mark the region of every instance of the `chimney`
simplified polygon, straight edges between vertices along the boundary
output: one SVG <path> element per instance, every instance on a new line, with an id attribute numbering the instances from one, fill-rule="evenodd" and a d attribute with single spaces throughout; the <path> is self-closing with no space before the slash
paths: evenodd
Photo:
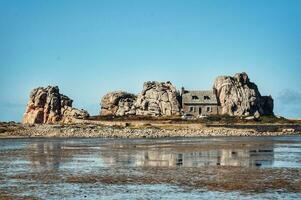
<path id="1" fill-rule="evenodd" d="M 213 94 L 217 96 L 217 89 L 215 88 L 213 88 Z"/>
<path id="2" fill-rule="evenodd" d="M 182 85 L 181 90 L 181 96 L 185 93 L 185 89 Z"/>

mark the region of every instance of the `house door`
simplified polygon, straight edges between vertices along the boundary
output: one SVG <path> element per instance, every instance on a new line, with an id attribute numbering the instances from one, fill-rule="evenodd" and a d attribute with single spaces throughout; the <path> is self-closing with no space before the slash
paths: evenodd
<path id="1" fill-rule="evenodd" d="M 203 108 L 199 107 L 199 115 L 203 114 L 202 113 L 202 109 Z"/>

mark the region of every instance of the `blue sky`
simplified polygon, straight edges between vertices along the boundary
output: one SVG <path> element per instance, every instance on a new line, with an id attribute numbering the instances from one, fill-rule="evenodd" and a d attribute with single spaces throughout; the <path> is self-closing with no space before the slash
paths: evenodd
<path id="1" fill-rule="evenodd" d="M 98 114 L 100 98 L 108 91 L 121 90 L 137 93 L 142 89 L 143 82 L 149 80 L 170 81 L 179 88 L 183 85 L 190 89 L 206 89 L 211 88 L 215 77 L 219 75 L 232 75 L 238 72 L 247 72 L 251 80 L 257 84 L 262 94 L 274 96 L 275 102 L 275 113 L 288 117 L 301 117 L 301 86 L 300 82 L 301 66 L 301 1 L 243 0 L 180 0 L 153 0 L 149 1 L 113 0 L 51 0 L 0 0 L 0 120 L 10 120 L 21 121 L 30 90 L 38 86 L 58 85 L 63 93 L 74 99 L 74 106 L 86 109 L 92 114 Z"/>

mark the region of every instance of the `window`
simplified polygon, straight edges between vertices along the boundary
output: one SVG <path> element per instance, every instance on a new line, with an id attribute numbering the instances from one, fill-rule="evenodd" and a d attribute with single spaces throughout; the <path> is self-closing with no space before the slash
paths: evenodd
<path id="1" fill-rule="evenodd" d="M 204 100 L 210 100 L 210 97 L 208 96 L 204 96 Z"/>
<path id="2" fill-rule="evenodd" d="M 207 112 L 211 112 L 211 107 L 208 107 L 206 108 Z"/>
<path id="3" fill-rule="evenodd" d="M 192 100 L 198 100 L 199 99 L 198 96 L 192 96 Z"/>
<path id="4" fill-rule="evenodd" d="M 190 106 L 192 107 L 189 107 L 189 111 L 192 112 L 194 111 L 194 107 Z"/>

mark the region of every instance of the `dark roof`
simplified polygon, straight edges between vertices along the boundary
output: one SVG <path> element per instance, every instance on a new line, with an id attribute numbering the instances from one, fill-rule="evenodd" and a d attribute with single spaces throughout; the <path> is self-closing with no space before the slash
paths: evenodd
<path id="1" fill-rule="evenodd" d="M 185 91 L 183 95 L 182 93 L 182 103 L 185 104 L 217 104 L 217 98 L 213 91 L 214 90 L 203 90 L 199 91 Z"/>

